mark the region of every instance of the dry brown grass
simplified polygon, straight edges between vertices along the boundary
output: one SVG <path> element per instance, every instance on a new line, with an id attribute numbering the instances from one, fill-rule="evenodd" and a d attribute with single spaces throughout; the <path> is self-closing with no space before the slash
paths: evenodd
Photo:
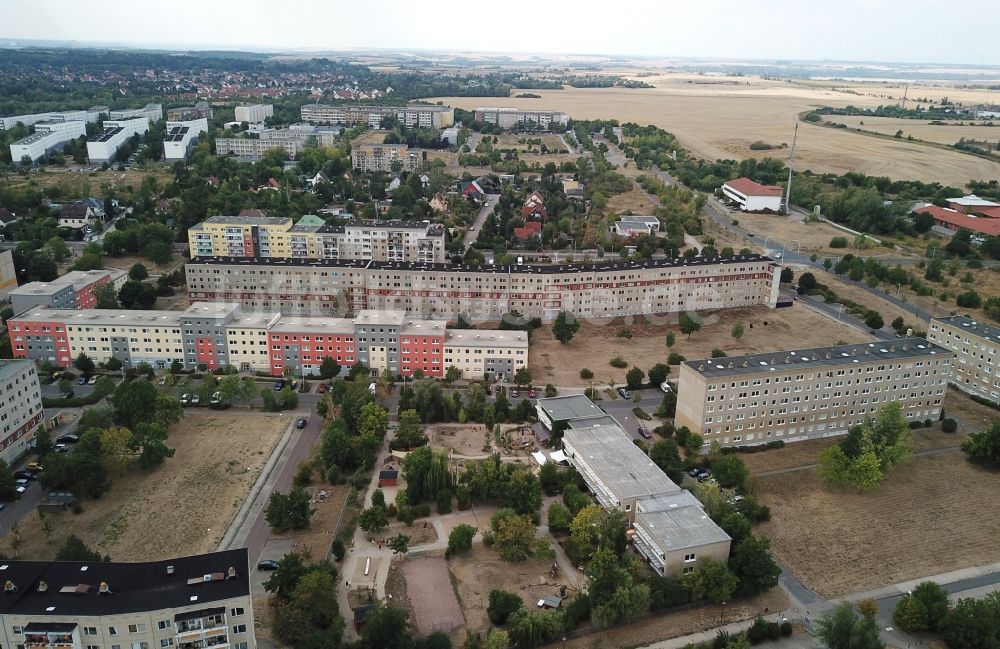
<path id="1" fill-rule="evenodd" d="M 858 128 L 892 136 L 899 130 L 903 131 L 903 139 L 911 135 L 917 139 L 949 145 L 956 144 L 961 138 L 997 143 L 1000 139 L 1000 126 L 983 126 L 981 122 L 968 122 L 948 121 L 943 125 L 931 125 L 929 120 L 876 117 L 830 115 L 823 118 L 827 121 L 842 123 L 851 128 Z"/>
<path id="2" fill-rule="evenodd" d="M 825 284 L 839 296 L 853 301 L 870 309 L 874 309 L 880 313 L 887 324 L 897 317 L 901 317 L 908 322 L 914 322 L 915 316 L 886 300 L 874 295 L 863 288 L 841 279 L 837 275 L 812 268 L 810 269 L 820 284 Z"/>
<path id="3" fill-rule="evenodd" d="M 796 347 L 822 346 L 838 340 L 849 342 L 863 342 L 872 340 L 870 336 L 818 314 L 808 308 L 797 305 L 791 308 L 773 309 L 755 307 L 708 313 L 702 328 L 689 339 L 678 330 L 675 317 L 669 317 L 670 324 L 651 324 L 642 318 L 628 324 L 623 318 L 603 323 L 582 322 L 580 330 L 567 346 L 553 339 L 550 327 L 543 327 L 533 333 L 529 357 L 530 365 L 536 384 L 552 383 L 558 386 L 590 385 L 591 381 L 580 379 L 579 372 L 582 367 L 594 371 L 594 385 L 605 385 L 610 381 L 623 382 L 628 367 L 635 365 L 645 370 L 659 362 L 666 362 L 669 352 L 677 352 L 689 359 L 708 358 L 713 348 L 719 348 L 732 355 L 787 349 L 789 340 L 794 340 Z M 736 321 L 743 321 L 745 333 L 739 343 L 729 335 Z M 609 363 L 617 355 L 629 364 L 625 369 L 612 368 Z M 676 344 L 669 350 L 665 344 L 666 330 L 675 332 Z M 628 328 L 632 333 L 632 339 L 619 338 L 617 333 Z M 677 367 L 671 371 L 676 377 Z"/>
<path id="4" fill-rule="evenodd" d="M 901 297 L 937 316 L 953 314 L 966 314 L 973 318 L 984 322 L 997 323 L 980 308 L 957 307 L 956 296 L 971 289 L 979 293 L 984 302 L 989 297 L 1000 295 L 1000 270 L 986 269 L 969 270 L 964 268 L 952 277 L 945 273 L 945 277 L 948 281 L 948 286 L 933 282 L 927 282 L 928 286 L 934 289 L 934 294 L 930 296 L 919 296 L 905 286 L 900 293 Z M 969 283 L 960 281 L 967 272 L 972 274 L 973 281 Z M 923 270 L 916 268 L 910 269 L 919 277 L 923 278 Z M 948 301 L 940 301 L 940 293 L 948 293 Z"/>
<path id="5" fill-rule="evenodd" d="M 560 139 L 557 135 L 547 134 L 531 135 L 511 134 L 501 134 L 497 136 L 498 142 L 492 146 L 496 148 L 507 149 L 517 149 L 520 153 L 526 151 L 528 144 L 520 142 L 518 140 L 536 139 L 540 139 L 549 151 L 559 151 L 564 149 L 563 145 Z M 539 152 L 539 144 L 532 144 L 532 152 Z"/>
<path id="6" fill-rule="evenodd" d="M 344 484 L 333 486 L 323 483 L 307 487 L 314 500 L 312 506 L 315 512 L 310 520 L 310 527 L 303 530 L 293 530 L 280 535 L 272 532 L 272 535 L 294 540 L 297 550 L 303 552 L 308 556 L 317 561 L 325 558 L 330 549 L 337 522 L 344 507 L 344 503 L 350 491 L 349 485 Z"/>
<path id="7" fill-rule="evenodd" d="M 770 537 L 775 554 L 804 584 L 826 598 L 999 560 L 1000 551 L 995 541 L 1000 531 L 1000 505 L 995 496 L 1000 486 L 1000 473 L 986 471 L 968 463 L 957 450 L 915 458 L 893 472 L 875 494 L 832 491 L 823 486 L 814 469 L 758 478 L 762 502 L 771 508 L 771 521 L 760 527 L 760 532 Z"/>
<path id="8" fill-rule="evenodd" d="M 841 107 L 849 104 L 871 107 L 886 103 L 885 95 L 896 93 L 871 84 L 797 83 L 751 77 L 707 79 L 693 75 L 666 74 L 643 79 L 657 86 L 650 89 L 623 89 L 619 88 L 544 90 L 533 91 L 541 97 L 531 100 L 531 108 L 561 110 L 578 119 L 616 118 L 641 124 L 655 124 L 677 135 L 682 145 L 700 157 L 711 160 L 722 158 L 773 157 L 787 162 L 791 148 L 752 152 L 748 146 L 758 140 L 774 145 L 791 144 L 797 114 L 824 105 Z M 971 178 L 994 178 L 1000 175 L 1000 163 L 904 141 L 879 139 L 839 129 L 803 124 L 799 131 L 796 165 L 799 169 L 840 173 L 852 170 L 899 179 L 935 180 L 961 187 Z M 445 97 L 439 98 L 450 105 L 473 110 L 481 100 L 475 98 Z M 491 103 L 502 106 L 523 106 L 527 100 L 512 98 L 491 98 Z M 974 96 L 988 102 L 988 93 L 980 93 Z M 909 91 L 933 94 L 923 89 Z"/>
<path id="9" fill-rule="evenodd" d="M 620 194 L 615 195 L 608 199 L 607 206 L 605 211 L 610 214 L 618 214 L 629 211 L 635 214 L 652 214 L 659 205 L 655 198 L 651 199 L 639 186 L 635 186 L 630 191 Z"/>
<path id="10" fill-rule="evenodd" d="M 84 500 L 82 514 L 55 513 L 45 516 L 53 528 L 48 537 L 37 514 L 30 515 L 20 524 L 20 546 L 14 550 L 15 536 L 9 533 L 0 541 L 0 548 L 6 555 L 29 559 L 51 560 L 69 534 L 75 534 L 89 546 L 109 555 L 116 561 L 150 561 L 172 556 L 184 556 L 214 551 L 289 421 L 276 415 L 255 412 L 253 416 L 217 415 L 187 416 L 171 430 L 168 444 L 176 449 L 176 454 L 159 468 L 145 473 L 135 468 L 127 469 L 125 475 L 113 475 L 112 489 L 98 500 Z"/>
<path id="11" fill-rule="evenodd" d="M 849 241 L 853 240 L 853 236 L 824 222 L 806 223 L 800 220 L 778 215 L 734 213 L 731 218 L 738 220 L 741 227 L 760 236 L 766 236 L 779 244 L 773 246 L 769 241 L 768 248 L 773 251 L 781 251 L 781 243 L 793 250 L 798 250 L 804 253 L 816 252 L 822 254 L 841 256 L 846 252 L 842 249 L 830 249 L 829 244 L 833 237 L 847 237 Z M 899 253 L 880 247 L 864 251 L 864 256 L 883 256 L 892 255 L 898 257 Z"/>

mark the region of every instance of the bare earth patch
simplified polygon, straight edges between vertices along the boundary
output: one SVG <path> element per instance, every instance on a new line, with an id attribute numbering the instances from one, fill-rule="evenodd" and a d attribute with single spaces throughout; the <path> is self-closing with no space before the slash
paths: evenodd
<path id="1" fill-rule="evenodd" d="M 89 546 L 109 555 L 116 561 L 145 561 L 203 553 L 214 550 L 287 425 L 287 418 L 261 413 L 250 416 L 188 416 L 171 429 L 168 443 L 177 453 L 156 470 L 145 473 L 136 468 L 127 469 L 125 475 L 112 475 L 113 484 L 110 491 L 97 500 L 83 500 L 83 513 L 53 513 L 45 516 L 52 528 L 51 536 L 44 534 L 42 522 L 36 514 L 25 517 L 20 526 L 20 545 L 14 552 L 14 535 L 7 533 L 0 542 L 0 552 L 26 559 L 52 559 L 67 536 L 75 533 Z"/>
<path id="2" fill-rule="evenodd" d="M 713 348 L 720 348 L 730 356 L 785 349 L 792 339 L 797 347 L 825 346 L 839 340 L 850 342 L 864 342 L 872 340 L 870 336 L 797 304 L 791 308 L 775 309 L 752 307 L 705 313 L 702 328 L 688 339 L 677 327 L 677 314 L 654 316 L 656 324 L 651 324 L 644 318 L 581 322 L 580 330 L 569 344 L 563 345 L 552 337 L 551 327 L 542 327 L 533 332 L 529 357 L 530 365 L 536 384 L 552 383 L 557 386 L 572 386 L 607 385 L 608 381 L 623 382 L 627 368 L 635 365 L 646 371 L 655 363 L 666 362 L 670 352 L 678 352 L 690 360 L 709 357 Z M 744 336 L 738 341 L 731 337 L 731 328 L 738 320 L 744 323 Z M 612 368 L 608 362 L 617 356 L 626 361 L 628 367 L 621 369 Z M 588 368 L 595 374 L 592 381 L 580 379 L 580 368 Z M 667 330 L 675 333 L 675 345 L 668 349 L 665 344 Z M 619 337 L 619 332 L 628 329 L 632 335 L 631 339 Z M 671 375 L 676 378 L 678 369 L 672 366 Z"/>
<path id="3" fill-rule="evenodd" d="M 760 527 L 760 532 L 770 537 L 775 554 L 807 586 L 826 598 L 999 560 L 1000 552 L 995 541 L 1000 533 L 1000 504 L 995 497 L 1000 487 L 1000 473 L 985 471 L 966 462 L 958 450 L 917 457 L 895 471 L 875 494 L 831 491 L 824 487 L 814 470 L 759 477 L 761 501 L 771 508 L 771 520 Z"/>
<path id="4" fill-rule="evenodd" d="M 418 557 L 407 559 L 401 567 L 406 581 L 406 589 L 418 631 L 423 636 L 435 631 L 451 632 L 464 625 L 462 611 L 451 583 L 447 560 L 442 557 Z"/>

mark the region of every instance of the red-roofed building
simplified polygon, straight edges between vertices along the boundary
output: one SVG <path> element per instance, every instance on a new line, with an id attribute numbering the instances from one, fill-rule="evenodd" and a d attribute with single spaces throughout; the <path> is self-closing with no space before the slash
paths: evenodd
<path id="1" fill-rule="evenodd" d="M 531 222 L 527 222 L 524 227 L 519 227 L 514 229 L 514 235 L 517 240 L 526 240 L 541 235 L 542 223 L 537 221 L 533 221 Z"/>
<path id="2" fill-rule="evenodd" d="M 547 211 L 544 205 L 544 197 L 536 190 L 526 199 L 521 209 L 521 216 L 526 219 L 533 218 L 538 218 L 544 221 L 548 219 Z"/>
<path id="3" fill-rule="evenodd" d="M 780 212 L 783 188 L 776 185 L 762 185 L 747 178 L 744 177 L 729 181 L 722 185 L 722 190 L 725 197 L 734 202 L 744 211 L 752 212 L 765 211 Z"/>
<path id="4" fill-rule="evenodd" d="M 1000 218 L 993 218 L 972 216 L 949 208 L 944 208 L 933 205 L 929 205 L 915 210 L 916 213 L 926 213 L 934 217 L 935 225 L 954 231 L 965 228 L 981 236 L 1000 236 Z"/>

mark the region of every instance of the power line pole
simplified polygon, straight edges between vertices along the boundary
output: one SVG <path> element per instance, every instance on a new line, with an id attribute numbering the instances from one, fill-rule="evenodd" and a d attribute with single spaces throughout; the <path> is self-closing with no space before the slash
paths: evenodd
<path id="1" fill-rule="evenodd" d="M 788 168 L 788 178 L 786 187 L 785 204 L 785 212 L 786 214 L 790 213 L 790 194 L 792 182 L 793 165 L 794 163 L 797 140 L 797 136 L 798 122 L 796 122 L 794 135 Z"/>

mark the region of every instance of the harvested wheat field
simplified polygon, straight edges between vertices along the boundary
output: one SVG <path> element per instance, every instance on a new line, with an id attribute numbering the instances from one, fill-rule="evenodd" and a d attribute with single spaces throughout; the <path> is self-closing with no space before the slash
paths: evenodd
<path id="1" fill-rule="evenodd" d="M 696 75 L 668 74 L 643 79 L 657 86 L 651 89 L 589 88 L 532 91 L 541 97 L 530 101 L 531 108 L 561 110 L 578 119 L 608 119 L 656 125 L 676 135 L 683 146 L 704 159 L 763 157 L 789 158 L 790 147 L 767 151 L 750 151 L 749 146 L 758 140 L 776 146 L 791 144 L 798 114 L 822 106 L 848 106 L 873 107 L 886 102 L 884 98 L 860 96 L 855 89 L 845 92 L 816 84 L 810 86 L 754 77 L 713 77 L 710 81 Z M 899 179 L 934 180 L 961 187 L 971 178 L 994 178 L 1000 176 L 1000 163 L 904 141 L 886 140 L 805 123 L 799 130 L 796 168 L 839 173 L 852 170 Z M 469 110 L 482 103 L 478 98 L 446 97 L 431 99 Z M 524 106 L 527 100 L 512 98 L 490 98 L 491 106 Z"/>
<path id="2" fill-rule="evenodd" d="M 46 535 L 38 515 L 34 514 L 21 521 L 17 544 L 14 535 L 8 532 L 0 542 L 0 552 L 26 559 L 51 560 L 69 534 L 76 534 L 89 546 L 109 555 L 116 561 L 144 561 L 209 552 L 215 549 L 288 423 L 287 417 L 254 412 L 248 415 L 189 415 L 171 429 L 167 443 L 177 452 L 159 468 L 144 474 L 134 467 L 127 468 L 125 475 L 110 474 L 113 482 L 110 491 L 97 500 L 83 500 L 83 513 L 51 513 L 44 518 L 52 526 L 51 535 Z"/>
<path id="3" fill-rule="evenodd" d="M 995 496 L 1000 488 L 1000 473 L 985 471 L 966 462 L 960 452 L 952 450 L 914 458 L 893 473 L 876 493 L 865 494 L 827 490 L 813 469 L 760 477 L 758 481 L 761 501 L 771 508 L 771 521 L 760 526 L 760 532 L 770 537 L 775 555 L 808 587 L 826 598 L 999 560 L 1000 551 L 995 541 L 1000 533 L 1000 505 Z"/>
<path id="4" fill-rule="evenodd" d="M 655 325 L 642 318 L 627 321 L 623 318 L 607 321 L 582 321 L 580 330 L 569 344 L 563 345 L 552 337 L 551 327 L 543 327 L 533 332 L 529 356 L 529 362 L 536 384 L 552 383 L 557 386 L 574 386 L 605 385 L 610 382 L 622 383 L 628 368 L 634 365 L 646 370 L 656 363 L 666 362 L 670 352 L 676 352 L 691 360 L 709 357 L 713 348 L 721 348 L 730 356 L 785 349 L 789 340 L 795 340 L 795 346 L 803 348 L 826 345 L 838 340 L 849 342 L 866 342 L 873 339 L 868 335 L 799 305 L 790 308 L 772 309 L 761 306 L 706 313 L 701 329 L 689 338 L 678 330 L 676 313 L 652 317 Z M 730 336 L 732 327 L 738 320 L 744 323 L 744 337 L 738 342 Z M 610 361 L 619 355 L 628 365 L 619 370 L 611 366 Z M 675 333 L 675 345 L 668 349 L 665 344 L 667 330 Z M 581 379 L 578 372 L 586 367 L 595 374 L 592 380 Z M 619 336 L 625 331 L 631 332 L 631 339 Z M 677 373 L 676 366 L 671 370 L 674 377 Z"/>
<path id="5" fill-rule="evenodd" d="M 826 115 L 825 121 L 847 124 L 848 128 L 858 128 L 892 136 L 899 130 L 903 131 L 902 137 L 912 136 L 917 139 L 949 145 L 953 145 L 961 139 L 992 142 L 995 146 L 1000 140 L 1000 125 L 993 121 L 989 127 L 985 121 L 948 121 L 943 124 L 931 124 L 931 120 L 923 120 L 899 118 L 856 116 Z"/>

